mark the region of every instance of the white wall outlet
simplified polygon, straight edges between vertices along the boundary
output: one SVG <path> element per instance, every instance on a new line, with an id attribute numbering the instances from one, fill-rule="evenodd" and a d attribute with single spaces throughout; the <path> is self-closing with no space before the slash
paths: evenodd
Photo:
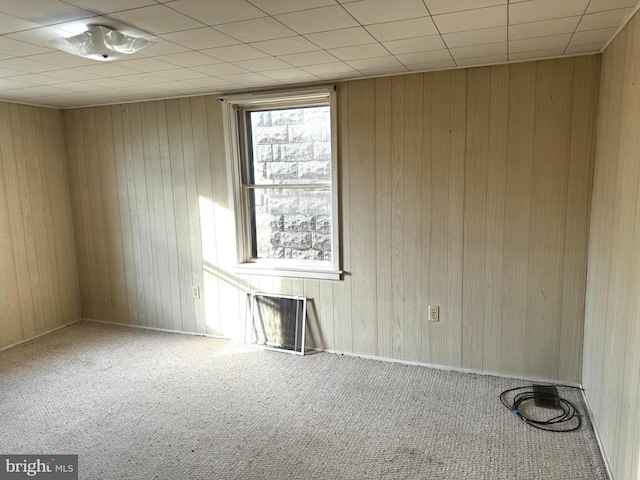
<path id="1" fill-rule="evenodd" d="M 198 286 L 192 286 L 192 295 L 193 299 L 199 299 L 201 298 L 200 293 L 200 287 Z"/>
<path id="2" fill-rule="evenodd" d="M 429 317 L 429 321 L 436 322 L 440 321 L 439 320 L 439 306 L 435 305 L 429 305 L 428 307 Z"/>

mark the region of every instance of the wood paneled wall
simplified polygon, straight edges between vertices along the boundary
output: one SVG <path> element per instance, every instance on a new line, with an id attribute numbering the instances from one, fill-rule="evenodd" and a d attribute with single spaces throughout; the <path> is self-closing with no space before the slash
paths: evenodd
<path id="1" fill-rule="evenodd" d="M 583 381 L 601 438 L 614 478 L 621 480 L 640 480 L 640 295 L 640 197 L 639 193 L 640 157 L 640 91 L 640 19 L 637 14 L 606 50 L 603 54 L 598 116 L 595 170 L 590 235 L 585 330 Z"/>
<path id="2" fill-rule="evenodd" d="M 81 318 L 75 250 L 63 137 L 62 116 L 60 111 L 0 102 L 0 272 L 2 276 L 0 283 L 0 347 L 8 346 Z"/>
<path id="3" fill-rule="evenodd" d="M 233 216 L 229 209 L 221 106 L 212 96 L 65 111 L 65 121 L 84 316 L 103 320 L 239 337 L 244 316 L 246 288 L 305 295 L 310 298 L 310 333 L 316 346 L 321 348 L 486 371 L 576 381 L 580 380 L 586 252 L 592 164 L 592 141 L 599 62 L 596 56 L 344 82 L 338 85 L 342 262 L 346 274 L 342 282 L 233 275 L 235 252 Z M 440 323 L 427 323 L 427 304 L 440 305 Z M 201 286 L 202 300 L 191 299 L 191 285 Z"/>

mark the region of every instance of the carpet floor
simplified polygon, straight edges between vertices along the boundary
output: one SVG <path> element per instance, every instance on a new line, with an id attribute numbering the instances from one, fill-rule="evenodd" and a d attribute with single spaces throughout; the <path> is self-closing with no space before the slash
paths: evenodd
<path id="1" fill-rule="evenodd" d="M 82 322 L 0 352 L 0 454 L 78 454 L 80 479 L 164 479 L 168 480 L 237 479 L 607 479 L 606 471 L 580 391 L 562 392 L 586 418 L 582 429 L 571 433 L 548 433 L 529 427 L 504 408 L 498 399 L 499 392 L 528 382 L 500 377 L 460 373 L 318 352 L 304 357 L 252 348 L 222 340 L 149 331 L 89 322 Z"/>

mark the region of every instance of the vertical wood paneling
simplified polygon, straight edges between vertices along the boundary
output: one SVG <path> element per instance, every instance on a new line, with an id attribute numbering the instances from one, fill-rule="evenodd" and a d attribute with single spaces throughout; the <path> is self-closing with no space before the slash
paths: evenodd
<path id="1" fill-rule="evenodd" d="M 78 319 L 81 314 L 75 243 L 71 219 L 71 209 L 65 152 L 62 146 L 62 116 L 60 112 L 15 104 L 0 103 L 0 243 L 0 269 L 3 279 L 0 289 L 0 347 L 5 347 Z"/>
<path id="2" fill-rule="evenodd" d="M 111 291 L 128 291 L 129 297 L 117 300 L 130 310 L 122 321 L 241 338 L 248 289 L 304 295 L 312 299 L 309 323 L 309 337 L 315 347 L 496 372 L 579 381 L 581 308 L 591 163 L 592 124 L 595 117 L 594 91 L 599 62 L 597 57 L 583 57 L 574 69 L 574 59 L 408 75 L 338 84 L 339 184 L 343 281 L 323 281 L 235 274 L 235 228 L 230 203 L 221 105 L 213 96 L 111 107 L 114 146 L 95 154 L 91 121 L 100 129 L 109 121 L 104 109 L 77 110 L 66 114 L 75 224 L 84 247 L 77 250 L 82 270 L 106 264 L 126 271 L 116 278 L 111 271 Z M 92 177 L 99 178 L 102 205 L 120 209 L 120 228 L 96 222 L 117 223 L 117 216 L 105 210 L 99 218 L 90 216 L 98 200 L 89 184 Z M 88 312 L 101 312 L 104 293 L 84 301 Z M 426 308 L 430 304 L 440 305 L 441 322 L 428 322 Z M 106 249 L 96 243 L 97 228 L 106 233 Z M 201 286 L 202 300 L 191 299 L 191 285 Z M 96 289 L 99 281 L 85 270 L 82 276 Z M 120 230 L 121 246 L 110 237 Z"/>
<path id="3" fill-rule="evenodd" d="M 537 63 L 522 63 L 510 65 L 509 112 L 509 128 L 507 142 L 507 163 L 505 193 L 505 227 L 503 259 L 503 291 L 501 337 L 502 366 L 505 372 L 515 375 L 524 375 L 525 369 L 524 349 L 526 340 L 525 331 L 527 311 L 527 300 L 529 253 L 529 219 L 531 204 L 531 188 L 535 107 L 535 80 Z"/>
<path id="4" fill-rule="evenodd" d="M 376 184 L 375 123 L 366 120 L 375 116 L 375 80 L 368 80 L 357 89 L 350 91 L 348 108 L 349 118 L 349 134 L 347 138 L 349 153 L 348 161 L 349 175 L 349 195 L 348 199 L 350 222 L 344 226 L 350 230 L 352 267 L 350 273 L 352 277 L 351 288 L 351 320 L 353 335 L 353 348 L 355 352 L 373 355 L 377 354 L 378 338 L 376 303 L 371 300 L 371 292 L 376 292 L 376 260 L 377 252 L 375 236 L 358 234 L 364 231 L 376 231 L 376 219 L 375 214 L 376 192 L 371 186 Z"/>
<path id="5" fill-rule="evenodd" d="M 538 63 L 536 89 L 536 118 L 534 124 L 534 139 L 529 250 L 530 254 L 528 278 L 525 366 L 525 375 L 539 375 L 549 378 L 557 378 L 559 371 L 559 356 L 562 306 L 562 283 L 567 195 L 567 183 L 570 147 L 573 71 L 573 58 Z M 590 158 L 583 158 L 584 168 L 588 168 Z"/>
<path id="6" fill-rule="evenodd" d="M 598 112 L 593 195 L 591 209 L 584 331 L 583 376 L 585 389 L 613 476 L 617 479 L 640 479 L 639 457 L 640 453 L 640 347 L 640 308 L 637 291 L 640 286 L 640 257 L 638 253 L 640 245 L 640 172 L 638 132 L 640 121 L 640 97 L 636 86 L 640 79 L 640 24 L 637 14 L 603 53 Z M 582 228 L 582 224 L 576 224 L 572 228 Z"/>
<path id="7" fill-rule="evenodd" d="M 422 304 L 422 259 L 423 251 L 421 247 L 422 233 L 422 204 L 421 200 L 422 182 L 422 155 L 424 127 L 423 104 L 423 74 L 405 76 L 404 121 L 403 197 L 403 273 L 404 297 L 403 314 L 404 318 L 403 337 L 404 358 L 413 361 L 422 361 L 422 327 L 425 316 Z"/>
<path id="8" fill-rule="evenodd" d="M 466 143 L 465 186 L 463 273 L 464 277 L 463 292 L 463 367 L 482 370 L 484 331 L 485 299 L 485 258 L 486 250 L 487 170 L 489 139 L 491 70 L 487 68 L 469 70 L 469 82 L 467 102 L 467 130 Z"/>
<path id="9" fill-rule="evenodd" d="M 378 349 L 377 354 L 384 357 L 391 357 L 393 350 L 393 333 L 392 274 L 391 207 L 392 189 L 391 185 L 392 172 L 391 113 L 392 109 L 391 82 L 390 77 L 376 79 L 375 113 L 376 117 L 375 132 L 376 149 L 375 153 L 376 175 L 376 205 L 375 209 L 376 217 L 376 294 Z"/>

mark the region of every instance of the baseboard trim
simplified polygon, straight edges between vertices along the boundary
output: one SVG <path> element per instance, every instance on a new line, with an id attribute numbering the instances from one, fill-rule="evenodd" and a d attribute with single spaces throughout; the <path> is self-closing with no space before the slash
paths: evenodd
<path id="1" fill-rule="evenodd" d="M 33 336 L 7 346 L 0 348 L 0 351 L 6 350 L 35 339 L 66 327 L 73 325 L 82 321 L 84 319 L 78 319 L 71 322 L 54 328 Z"/>
<path id="2" fill-rule="evenodd" d="M 606 468 L 609 479 L 612 480 L 614 479 L 609 461 L 605 451 L 603 445 L 598 429 L 596 421 L 593 410 L 590 405 L 586 392 L 586 390 L 583 390 L 583 397 L 589 416 L 591 425 L 592 425 L 603 460 Z"/>
<path id="3" fill-rule="evenodd" d="M 390 358 L 364 354 L 359 354 L 328 349 L 314 348 L 310 348 L 306 350 L 321 351 L 329 353 L 356 357 L 368 359 L 414 366 L 418 366 L 463 373 L 468 373 L 480 375 L 501 377 L 532 382 L 540 382 L 558 385 L 567 385 L 575 387 L 582 387 L 581 383 L 571 382 L 564 382 L 556 380 L 513 375 L 496 372 L 491 372 L 468 369 L 418 362 Z M 235 342 L 242 343 L 241 340 L 223 336 L 196 332 L 189 332 L 145 326 L 119 323 L 85 318 L 84 321 L 99 323 L 163 332 L 168 333 L 175 333 L 184 335 L 199 336 L 227 340 Z"/>
<path id="4" fill-rule="evenodd" d="M 176 330 L 145 326 L 140 325 L 136 325 L 106 321 L 94 319 L 87 318 L 83 318 L 81 321 L 120 326 L 125 327 L 169 333 L 179 334 L 184 335 L 193 336 L 197 336 L 220 339 L 239 342 L 239 340 L 219 335 L 207 334 L 208 333 L 191 332 Z"/>

